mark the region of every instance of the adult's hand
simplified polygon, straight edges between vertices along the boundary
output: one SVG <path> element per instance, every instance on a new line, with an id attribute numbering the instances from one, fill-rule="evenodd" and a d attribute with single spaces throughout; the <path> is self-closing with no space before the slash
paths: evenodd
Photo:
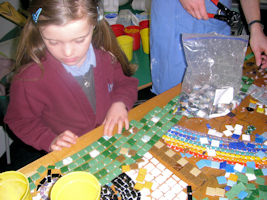
<path id="1" fill-rule="evenodd" d="M 198 19 L 202 19 L 207 20 L 209 19 L 206 9 L 205 2 L 205 0 L 180 0 L 180 2 L 185 10 L 194 17 Z"/>
<path id="2" fill-rule="evenodd" d="M 262 28 L 260 24 L 253 24 L 251 28 L 250 39 L 250 45 L 253 52 L 255 56 L 256 64 L 257 66 L 261 66 L 261 68 L 267 68 L 267 38 L 264 34 L 262 30 Z"/>

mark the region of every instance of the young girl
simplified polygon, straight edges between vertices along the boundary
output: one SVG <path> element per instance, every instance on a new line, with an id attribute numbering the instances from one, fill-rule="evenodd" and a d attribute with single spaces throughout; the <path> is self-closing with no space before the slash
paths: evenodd
<path id="1" fill-rule="evenodd" d="M 97 0 L 33 0 L 30 10 L 33 14 L 28 20 L 22 32 L 16 60 L 16 74 L 12 82 L 10 90 L 10 101 L 6 115 L 5 120 L 9 127 L 21 140 L 39 150 L 51 151 L 59 150 L 63 147 L 69 147 L 76 142 L 77 137 L 82 135 L 104 123 L 104 135 L 111 136 L 114 126 L 118 124 L 118 132 L 122 131 L 123 125 L 128 130 L 129 124 L 127 112 L 133 105 L 137 98 L 137 90 L 138 80 L 130 76 L 133 72 L 125 55 L 118 46 L 115 36 L 107 23 L 103 18 L 103 12 Z"/>

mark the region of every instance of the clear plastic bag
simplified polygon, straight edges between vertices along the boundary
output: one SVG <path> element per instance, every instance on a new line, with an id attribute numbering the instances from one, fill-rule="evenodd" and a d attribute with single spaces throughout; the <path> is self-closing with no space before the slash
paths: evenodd
<path id="1" fill-rule="evenodd" d="M 248 35 L 236 36 L 227 36 L 214 33 L 208 34 L 183 34 L 182 37 L 183 46 L 187 64 L 187 67 L 182 85 L 182 92 L 187 94 L 191 99 L 194 106 L 194 112 L 193 116 L 208 118 L 225 115 L 232 109 L 228 107 L 235 105 L 231 101 L 239 92 L 241 87 L 242 69 L 248 42 Z"/>

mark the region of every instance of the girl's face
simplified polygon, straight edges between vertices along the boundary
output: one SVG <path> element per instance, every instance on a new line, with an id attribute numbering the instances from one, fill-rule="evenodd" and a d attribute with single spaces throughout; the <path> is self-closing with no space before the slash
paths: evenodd
<path id="1" fill-rule="evenodd" d="M 52 55 L 61 62 L 67 65 L 72 65 L 81 66 L 83 62 L 84 62 L 86 58 L 86 54 L 89 48 L 92 38 L 94 27 L 93 25 L 90 25 L 87 18 L 82 18 L 82 19 L 70 21 L 70 22 L 64 25 L 50 25 L 40 28 L 40 31 L 44 42 L 47 48 Z"/>

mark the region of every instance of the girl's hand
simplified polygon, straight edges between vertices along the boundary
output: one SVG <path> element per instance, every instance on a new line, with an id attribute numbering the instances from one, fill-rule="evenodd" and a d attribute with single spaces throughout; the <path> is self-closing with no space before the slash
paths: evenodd
<path id="1" fill-rule="evenodd" d="M 71 147 L 71 145 L 76 143 L 78 136 L 71 132 L 72 131 L 67 130 L 65 131 L 56 137 L 52 142 L 50 146 L 51 151 L 60 150 L 64 147 Z"/>
<path id="2" fill-rule="evenodd" d="M 118 124 L 118 133 L 121 133 L 122 131 L 123 126 L 124 124 L 126 129 L 130 128 L 129 127 L 128 114 L 125 104 L 122 102 L 116 102 L 114 103 L 113 103 L 107 113 L 107 114 L 103 123 L 104 125 L 104 135 L 108 136 L 112 136 L 112 133 L 115 125 Z"/>

